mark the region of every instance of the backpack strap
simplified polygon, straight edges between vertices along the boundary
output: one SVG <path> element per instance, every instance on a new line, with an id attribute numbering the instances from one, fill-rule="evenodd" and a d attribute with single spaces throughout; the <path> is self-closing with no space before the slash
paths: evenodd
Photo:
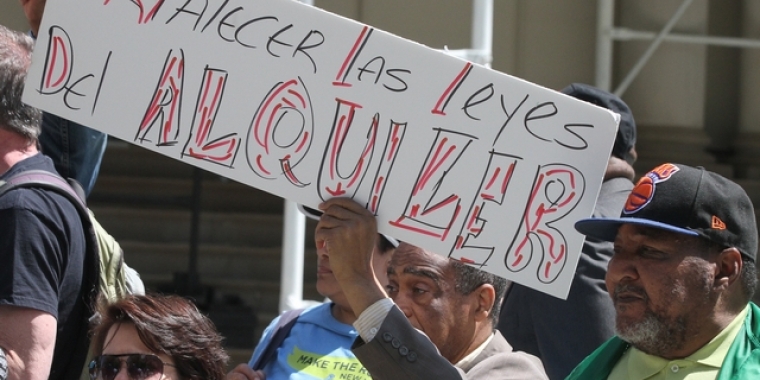
<path id="1" fill-rule="evenodd" d="M 295 309 L 293 310 L 289 310 L 281 315 L 278 322 L 273 331 L 272 336 L 262 353 L 252 367 L 255 370 L 262 370 L 271 360 L 275 358 L 277 350 L 285 339 L 289 334 L 297 319 L 304 310 L 305 309 Z"/>
<path id="2" fill-rule="evenodd" d="M 4 181 L 0 181 L 0 196 L 16 188 L 40 188 L 53 191 L 65 197 L 72 203 L 79 214 L 85 236 L 87 251 L 93 253 L 85 256 L 85 267 L 84 273 L 87 277 L 85 278 L 84 285 L 89 287 L 87 303 L 94 313 L 98 294 L 97 287 L 99 279 L 100 263 L 99 247 L 94 226 L 89 213 L 81 186 L 72 178 L 73 186 L 57 174 L 42 170 L 27 170 L 12 176 Z"/>
<path id="3" fill-rule="evenodd" d="M 97 296 L 104 296 L 109 303 L 128 294 L 137 293 L 144 294 L 144 286 L 137 273 L 133 269 L 127 268 L 131 271 L 129 281 L 127 279 L 127 270 L 122 249 L 118 242 L 103 228 L 86 205 L 86 195 L 80 184 L 74 179 L 65 180 L 56 174 L 42 170 L 28 170 L 15 175 L 5 181 L 0 181 L 0 196 L 9 191 L 19 187 L 30 187 L 41 188 L 54 191 L 66 197 L 75 207 L 80 215 L 88 244 L 92 244 L 93 249 L 98 259 L 96 277 L 101 285 L 100 292 Z M 130 291 L 129 286 L 137 288 Z"/>
<path id="4" fill-rule="evenodd" d="M 53 173 L 42 170 L 29 170 L 17 174 L 0 183 L 0 196 L 9 191 L 21 187 L 33 187 L 53 190 L 68 198 L 74 204 L 81 216 L 85 217 L 89 220 L 89 216 L 86 210 L 86 203 L 81 186 L 72 179 L 74 186 L 79 188 L 80 193 L 68 182 L 61 177 Z"/>

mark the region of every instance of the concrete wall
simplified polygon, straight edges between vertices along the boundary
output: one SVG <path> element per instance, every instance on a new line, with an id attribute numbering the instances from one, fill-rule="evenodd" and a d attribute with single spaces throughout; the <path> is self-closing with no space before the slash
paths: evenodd
<path id="1" fill-rule="evenodd" d="M 706 55 L 706 46 L 695 44 L 680 44 L 664 42 L 652 57 L 623 97 L 634 112 L 638 124 L 702 128 L 703 124 L 704 83 Z M 680 5 L 682 1 L 642 0 L 625 0 L 617 2 L 619 19 L 616 25 L 633 29 L 653 31 L 659 31 Z M 612 83 L 619 83 L 649 46 L 650 41 L 637 41 L 633 42 L 616 42 L 615 70 L 616 76 Z M 672 31 L 687 34 L 706 34 L 707 0 L 695 0 Z"/>
<path id="2" fill-rule="evenodd" d="M 760 69 L 760 49 L 743 49 L 741 55 L 740 108 L 740 126 L 742 131 L 751 131 L 760 132 Z M 760 1 L 754 0 L 745 0 L 744 3 L 743 33 L 745 37 L 760 40 Z"/>
<path id="3" fill-rule="evenodd" d="M 12 29 L 24 31 L 28 29 L 25 17 L 19 2 L 18 0 L 5 0 L 0 2 L 0 24 Z"/>
<path id="4" fill-rule="evenodd" d="M 594 83 L 597 0 L 495 0 L 493 68 L 551 88 L 559 89 L 572 82 Z M 688 45 L 664 42 L 623 97 L 633 110 L 640 125 L 703 128 L 705 94 L 707 49 L 702 45 Z M 435 48 L 466 48 L 470 45 L 471 1 L 462 0 L 314 0 L 317 6 Z M 657 32 L 681 4 L 681 0 L 616 0 L 616 25 Z M 741 61 L 739 108 L 740 130 L 744 132 L 760 132 L 760 107 L 756 106 L 760 100 L 760 73 L 756 68 L 760 63 L 760 50 L 742 50 Z M 614 86 L 619 83 L 647 47 L 649 42 L 615 42 Z M 706 34 L 709 0 L 695 0 L 674 30 L 683 33 Z M 744 36 L 760 39 L 760 0 L 736 0 L 743 1 L 744 10 L 741 22 Z M 16 0 L 0 1 L 0 23 L 19 30 L 26 29 L 24 17 Z"/>

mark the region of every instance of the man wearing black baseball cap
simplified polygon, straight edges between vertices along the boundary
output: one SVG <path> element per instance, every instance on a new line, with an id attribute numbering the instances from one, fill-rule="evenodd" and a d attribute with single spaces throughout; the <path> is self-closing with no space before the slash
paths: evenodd
<path id="1" fill-rule="evenodd" d="M 563 300 L 519 284 L 512 284 L 505 298 L 497 327 L 515 349 L 527 352 L 540 358 L 550 379 L 563 379 L 589 354 L 614 335 L 615 311 L 604 284 L 607 265 L 613 253 L 612 243 L 593 239 L 586 239 L 567 299 Z M 574 83 L 563 89 L 562 93 L 583 101 L 608 109 L 619 114 L 621 119 L 593 214 L 594 217 L 613 217 L 618 215 L 634 185 L 633 180 L 635 173 L 632 165 L 635 160 L 636 125 L 631 110 L 622 99 L 611 93 L 586 84 Z"/>
<path id="2" fill-rule="evenodd" d="M 619 218 L 594 218 L 581 220 L 574 225 L 578 231 L 590 237 L 615 242 L 615 253 L 609 264 L 606 285 L 615 307 L 617 336 L 604 343 L 571 373 L 568 379 L 643 379 L 660 378 L 741 379 L 760 378 L 760 309 L 751 300 L 757 284 L 755 261 L 757 253 L 758 233 L 753 205 L 744 190 L 734 182 L 706 170 L 679 164 L 663 164 L 643 176 L 631 192 Z"/>

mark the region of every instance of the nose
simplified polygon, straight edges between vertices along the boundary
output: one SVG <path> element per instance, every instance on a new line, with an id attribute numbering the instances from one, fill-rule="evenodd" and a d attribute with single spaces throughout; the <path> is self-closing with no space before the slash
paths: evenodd
<path id="1" fill-rule="evenodd" d="M 394 302 L 397 306 L 404 314 L 409 320 L 413 315 L 411 304 L 410 300 L 400 292 L 398 292 L 395 297 L 392 298 Z"/>
<path id="2" fill-rule="evenodd" d="M 115 380 L 131 380 L 128 374 L 126 366 L 122 361 L 122 365 L 120 365 L 120 367 L 119 371 L 114 379 Z"/>
<path id="3" fill-rule="evenodd" d="M 316 252 L 317 256 L 320 257 L 326 257 L 328 256 L 326 246 L 323 241 L 317 240 L 315 240 Z"/>

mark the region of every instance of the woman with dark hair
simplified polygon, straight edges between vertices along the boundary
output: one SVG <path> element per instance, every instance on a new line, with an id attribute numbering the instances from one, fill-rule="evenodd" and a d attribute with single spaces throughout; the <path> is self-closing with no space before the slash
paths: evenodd
<path id="1" fill-rule="evenodd" d="M 202 314 L 189 300 L 177 296 L 148 295 L 144 296 L 129 296 L 105 307 L 101 312 L 102 319 L 94 331 L 94 349 L 99 355 L 89 363 L 90 379 L 110 380 L 126 378 L 133 380 L 156 380 L 160 379 L 181 380 L 211 380 L 224 379 L 228 357 L 221 345 L 222 338 L 210 320 Z"/>

